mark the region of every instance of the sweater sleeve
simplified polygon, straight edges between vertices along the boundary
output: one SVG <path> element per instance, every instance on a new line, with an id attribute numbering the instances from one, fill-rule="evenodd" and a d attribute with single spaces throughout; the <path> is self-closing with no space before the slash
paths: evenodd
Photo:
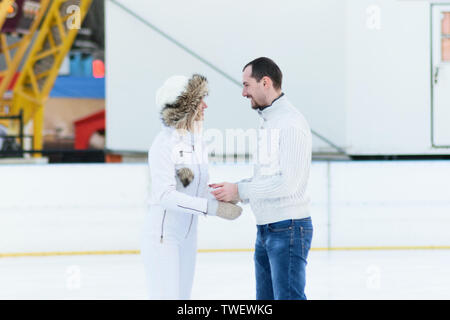
<path id="1" fill-rule="evenodd" d="M 164 208 L 173 211 L 198 215 L 207 213 L 207 198 L 194 197 L 190 196 L 176 190 L 175 165 L 171 155 L 171 151 L 172 145 L 160 143 L 153 147 L 152 147 L 149 153 L 149 163 L 152 181 L 151 183 L 153 200 Z"/>
<path id="2" fill-rule="evenodd" d="M 291 127 L 280 129 L 279 151 L 278 154 L 279 158 L 280 170 L 279 174 L 273 175 L 266 179 L 254 179 L 248 182 L 242 182 L 238 183 L 239 195 L 243 198 L 253 198 L 257 199 L 264 198 L 274 198 L 287 197 L 293 194 L 296 190 L 298 186 L 303 180 L 307 178 L 311 161 L 311 138 L 300 129 Z"/>
<path id="3" fill-rule="evenodd" d="M 252 180 L 252 178 L 247 178 L 249 179 L 244 179 L 237 182 L 235 183 L 238 185 L 238 192 L 239 200 L 244 204 L 248 204 L 249 202 L 249 197 L 248 199 L 247 194 L 241 193 L 241 188 L 240 190 L 239 186 L 243 184 L 250 183 Z"/>

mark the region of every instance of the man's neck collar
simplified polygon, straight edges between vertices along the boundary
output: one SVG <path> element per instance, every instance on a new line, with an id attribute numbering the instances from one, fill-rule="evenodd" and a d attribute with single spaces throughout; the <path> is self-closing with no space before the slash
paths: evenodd
<path id="1" fill-rule="evenodd" d="M 262 111 L 267 108 L 272 106 L 274 102 L 275 102 L 283 96 L 284 96 L 284 94 L 282 91 L 281 94 L 270 103 L 272 104 L 263 107 L 259 107 L 258 110 L 261 111 Z"/>

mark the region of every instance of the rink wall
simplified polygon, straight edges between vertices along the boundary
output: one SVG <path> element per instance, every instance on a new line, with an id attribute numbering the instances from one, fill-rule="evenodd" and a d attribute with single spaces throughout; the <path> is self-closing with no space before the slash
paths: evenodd
<path id="1" fill-rule="evenodd" d="M 0 165 L 0 255 L 6 256 L 16 253 L 59 253 L 129 251 L 137 251 L 140 247 L 141 226 L 146 212 L 146 201 L 149 188 L 149 173 L 146 164 L 91 164 L 83 165 Z M 379 162 L 313 161 L 309 190 L 312 201 L 311 209 L 314 228 L 313 248 L 341 248 L 368 249 L 379 248 L 450 247 L 450 195 L 450 161 L 403 161 Z M 243 217 L 231 222 L 213 218 L 200 219 L 199 234 L 199 249 L 252 249 L 256 230 L 254 219 L 249 207 L 245 205 Z M 210 169 L 211 181 L 232 181 L 251 176 L 252 166 L 241 164 L 211 164 Z"/>

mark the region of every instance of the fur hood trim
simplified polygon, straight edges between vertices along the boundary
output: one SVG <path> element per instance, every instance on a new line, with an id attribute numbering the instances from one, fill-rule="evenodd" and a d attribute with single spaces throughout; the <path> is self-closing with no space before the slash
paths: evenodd
<path id="1" fill-rule="evenodd" d="M 163 124 L 169 127 L 185 129 L 189 129 L 193 123 L 196 115 L 198 106 L 203 98 L 208 95 L 208 83 L 206 77 L 195 73 L 190 79 L 180 76 L 176 76 L 168 79 L 162 88 L 159 89 L 157 95 L 157 103 L 162 109 L 160 113 Z M 167 98 L 161 98 L 161 92 L 171 93 L 166 95 Z"/>

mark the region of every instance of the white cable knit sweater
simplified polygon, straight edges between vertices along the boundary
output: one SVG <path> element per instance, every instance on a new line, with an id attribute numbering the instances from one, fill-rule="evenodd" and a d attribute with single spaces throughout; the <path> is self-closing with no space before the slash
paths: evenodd
<path id="1" fill-rule="evenodd" d="M 270 106 L 259 112 L 263 122 L 258 133 L 258 151 L 254 169 L 254 176 L 250 179 L 243 180 L 238 183 L 239 196 L 244 203 L 250 203 L 258 225 L 271 223 L 289 219 L 302 219 L 310 216 L 309 207 L 309 198 L 306 194 L 306 190 L 310 171 L 312 148 L 312 140 L 311 133 L 308 123 L 299 111 L 283 95 Z"/>

